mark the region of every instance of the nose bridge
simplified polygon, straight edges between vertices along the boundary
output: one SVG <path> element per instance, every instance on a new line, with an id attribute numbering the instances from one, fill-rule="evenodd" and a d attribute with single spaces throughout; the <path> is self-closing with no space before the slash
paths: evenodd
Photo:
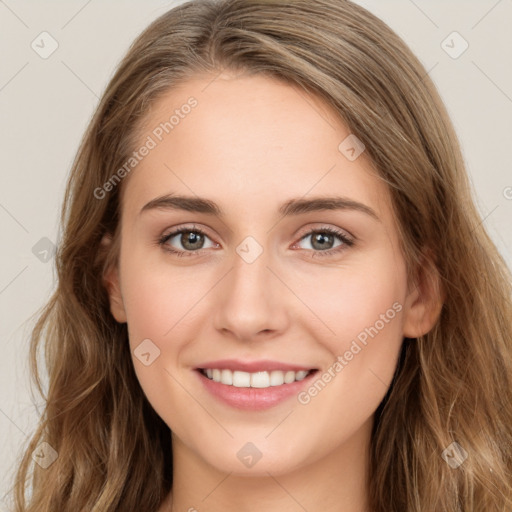
<path id="1" fill-rule="evenodd" d="M 270 281 L 271 274 L 268 268 L 271 262 L 271 255 L 268 249 L 264 249 L 254 238 L 249 236 L 240 243 L 235 249 L 235 254 L 233 257 L 232 284 L 234 290 L 238 290 L 243 293 L 245 297 L 250 298 L 251 296 L 269 299 L 266 295 L 270 293 L 272 284 Z"/>
<path id="2" fill-rule="evenodd" d="M 232 268 L 227 284 L 228 288 L 226 298 L 230 297 L 244 308 L 252 304 L 252 307 L 257 307 L 261 309 L 265 306 L 270 308 L 272 301 L 272 289 L 275 288 L 276 283 L 272 281 L 272 274 L 268 268 L 271 263 L 271 255 L 269 251 L 265 249 L 252 237 L 248 237 L 235 248 L 235 254 L 233 255 Z"/>
<path id="3" fill-rule="evenodd" d="M 287 309 L 284 304 L 286 294 L 282 290 L 283 286 L 270 269 L 273 260 L 272 254 L 261 245 L 255 238 L 248 236 L 236 247 L 233 255 L 231 268 L 219 288 L 216 299 L 216 328 L 228 330 L 238 337 L 249 339 L 261 331 L 274 331 L 283 329 L 287 321 Z"/>

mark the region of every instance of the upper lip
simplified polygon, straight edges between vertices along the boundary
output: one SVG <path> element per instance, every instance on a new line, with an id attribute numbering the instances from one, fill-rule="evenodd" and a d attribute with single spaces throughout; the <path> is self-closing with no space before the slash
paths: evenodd
<path id="1" fill-rule="evenodd" d="M 225 360 L 208 361 L 198 366 L 198 369 L 227 369 L 233 371 L 244 371 L 250 373 L 265 371 L 272 371 L 276 370 L 287 371 L 307 371 L 315 369 L 314 367 L 269 360 L 262 360 L 246 361 L 231 359 L 223 359 Z"/>

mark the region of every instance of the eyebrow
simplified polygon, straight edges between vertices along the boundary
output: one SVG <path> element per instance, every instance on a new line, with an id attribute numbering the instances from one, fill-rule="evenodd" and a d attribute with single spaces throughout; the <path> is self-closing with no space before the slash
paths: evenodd
<path id="1" fill-rule="evenodd" d="M 298 198 L 288 200 L 279 207 L 278 211 L 283 217 L 290 216 L 294 216 L 311 212 L 331 210 L 349 210 L 358 211 L 366 214 L 378 221 L 381 221 L 375 211 L 370 207 L 364 204 L 348 198 L 340 197 L 315 197 L 310 199 Z M 166 194 L 150 201 L 143 206 L 139 214 L 154 209 L 165 209 L 182 210 L 216 216 L 222 219 L 226 216 L 219 206 L 214 202 L 204 198 L 171 194 Z"/>

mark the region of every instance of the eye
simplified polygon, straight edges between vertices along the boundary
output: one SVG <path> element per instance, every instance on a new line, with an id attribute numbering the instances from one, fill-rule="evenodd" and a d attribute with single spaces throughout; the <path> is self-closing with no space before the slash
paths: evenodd
<path id="1" fill-rule="evenodd" d="M 200 254 L 203 249 L 218 247 L 218 244 L 211 242 L 210 246 L 205 247 L 205 239 L 210 240 L 204 231 L 194 226 L 192 227 L 183 227 L 175 230 L 163 236 L 158 240 L 158 244 L 163 247 L 166 251 L 181 257 L 186 257 Z M 355 242 L 348 234 L 340 230 L 330 227 L 323 227 L 317 229 L 311 230 L 301 237 L 300 241 L 306 240 L 308 237 L 312 237 L 310 244 L 311 248 L 305 248 L 312 251 L 312 257 L 323 256 L 331 256 L 353 246 Z M 173 245 L 173 241 L 181 246 L 181 248 Z M 334 246 L 337 238 L 340 243 Z"/>
<path id="2" fill-rule="evenodd" d="M 331 256 L 340 252 L 354 245 L 354 240 L 349 235 L 342 231 L 331 227 L 322 227 L 322 228 L 311 230 L 302 237 L 301 241 L 311 237 L 311 241 L 309 244 L 314 252 L 312 253 L 312 257 L 322 256 Z M 332 244 L 334 244 L 337 238 L 340 242 L 337 246 Z"/>
<path id="3" fill-rule="evenodd" d="M 198 253 L 203 249 L 209 247 L 204 247 L 205 238 L 209 238 L 204 231 L 195 227 L 183 227 L 169 233 L 160 238 L 158 242 L 165 250 L 179 256 L 190 256 Z M 180 244 L 182 248 L 175 248 L 171 243 L 176 237 L 176 241 L 174 243 Z M 212 243 L 211 247 L 217 245 Z"/>

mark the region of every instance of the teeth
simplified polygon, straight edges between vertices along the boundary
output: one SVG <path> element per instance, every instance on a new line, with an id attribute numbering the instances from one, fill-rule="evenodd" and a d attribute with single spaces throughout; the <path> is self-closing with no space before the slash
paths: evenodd
<path id="1" fill-rule="evenodd" d="M 230 370 L 224 370 L 227 372 L 232 374 L 232 385 L 236 387 L 250 387 L 251 378 L 251 374 L 246 372 L 238 371 L 231 372 Z M 229 381 L 223 382 L 223 384 L 228 384 L 229 386 Z"/>
<path id="2" fill-rule="evenodd" d="M 233 375 L 231 371 L 229 370 L 223 369 L 221 372 L 221 376 L 220 381 L 225 384 L 230 385 L 234 384 L 233 383 Z"/>
<path id="3" fill-rule="evenodd" d="M 294 382 L 295 378 L 295 372 L 293 371 L 287 371 L 284 375 L 284 383 L 286 384 Z"/>
<path id="4" fill-rule="evenodd" d="M 281 371 L 272 371 L 270 374 L 270 385 L 272 386 L 276 386 L 284 384 L 284 373 Z"/>
<path id="5" fill-rule="evenodd" d="M 311 371 L 281 371 L 277 370 L 269 372 L 263 371 L 252 373 L 240 371 L 233 371 L 226 369 L 207 369 L 201 371 L 208 378 L 216 382 L 237 387 L 267 388 L 273 386 L 277 386 L 303 380 Z"/>
<path id="6" fill-rule="evenodd" d="M 254 373 L 251 374 L 251 387 L 258 388 L 265 388 L 270 387 L 270 377 L 268 372 L 264 371 L 260 372 Z"/>

